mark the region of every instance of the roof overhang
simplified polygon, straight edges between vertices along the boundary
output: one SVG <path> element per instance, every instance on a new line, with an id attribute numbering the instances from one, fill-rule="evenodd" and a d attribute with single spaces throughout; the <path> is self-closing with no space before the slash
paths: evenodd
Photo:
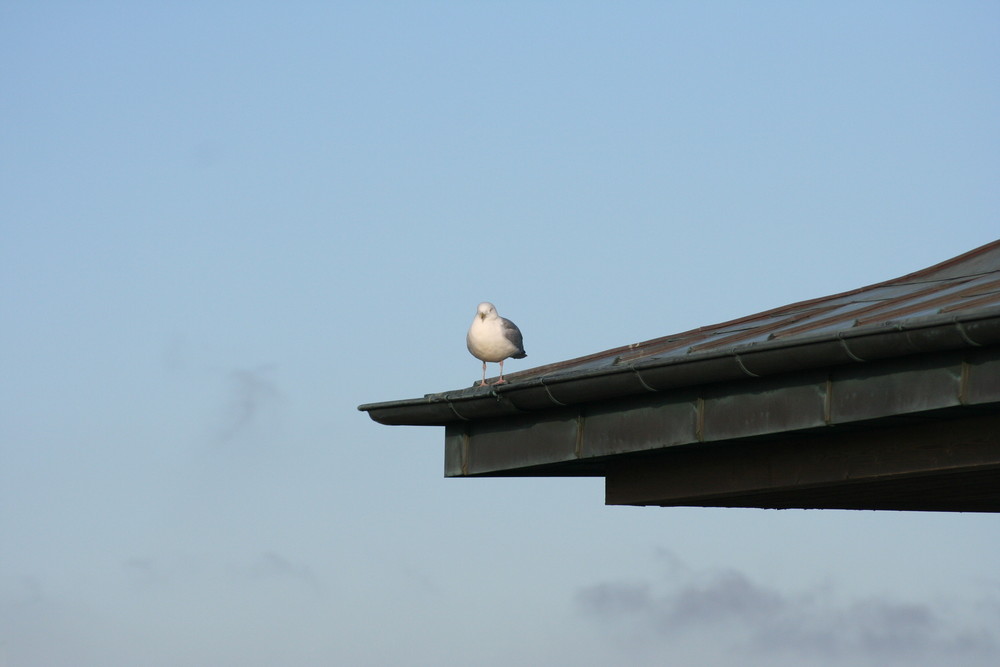
<path id="1" fill-rule="evenodd" d="M 449 476 L 605 476 L 607 504 L 954 510 L 959 511 L 1000 511 L 1000 346 L 954 351 L 659 392 L 636 398 L 567 407 L 513 417 L 454 422 L 445 427 L 445 475 Z"/>
<path id="2" fill-rule="evenodd" d="M 380 424 L 445 425 L 445 475 L 451 477 L 500 476 L 605 476 L 607 504 L 975 511 L 1000 511 L 1000 258 L 999 241 L 922 272 L 860 290 L 790 306 L 731 322 L 509 375 L 508 384 L 425 395 L 421 398 L 359 406 Z M 724 342 L 749 338 L 750 342 L 728 345 Z"/>

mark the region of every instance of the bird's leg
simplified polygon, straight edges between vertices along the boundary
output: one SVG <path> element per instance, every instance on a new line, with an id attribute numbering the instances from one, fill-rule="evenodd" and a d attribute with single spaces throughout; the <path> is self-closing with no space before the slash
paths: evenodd
<path id="1" fill-rule="evenodd" d="M 503 377 L 503 361 L 502 359 L 499 363 L 500 373 L 499 380 L 492 384 L 496 385 L 500 384 L 505 383 L 505 381 Z"/>
<path id="2" fill-rule="evenodd" d="M 483 365 L 483 375 L 481 383 L 479 386 L 487 386 L 487 384 L 485 380 L 486 368 L 487 364 L 484 360 Z"/>

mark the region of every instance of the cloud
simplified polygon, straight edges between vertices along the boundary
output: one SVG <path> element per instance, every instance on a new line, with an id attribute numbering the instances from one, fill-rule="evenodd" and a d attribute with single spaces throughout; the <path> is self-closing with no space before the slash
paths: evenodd
<path id="1" fill-rule="evenodd" d="M 308 565 L 291 562 L 282 555 L 270 551 L 262 553 L 251 565 L 248 574 L 249 578 L 256 580 L 286 580 L 303 586 L 314 593 L 321 593 L 324 588 L 318 577 Z"/>
<path id="2" fill-rule="evenodd" d="M 690 584 L 678 590 L 673 600 L 666 621 L 672 624 L 710 622 L 722 618 L 729 618 L 737 620 L 746 620 L 758 618 L 762 615 L 772 616 L 783 612 L 787 603 L 780 595 L 756 585 L 740 572 L 730 570 L 714 573 L 707 582 Z"/>
<path id="3" fill-rule="evenodd" d="M 272 377 L 273 367 L 265 366 L 254 369 L 232 369 L 226 374 L 227 396 L 218 433 L 219 441 L 228 442 L 246 434 L 261 424 L 265 417 L 270 415 L 276 408 L 282 395 Z"/>
<path id="4" fill-rule="evenodd" d="M 1000 627 L 1000 614 L 994 614 L 980 627 L 971 627 L 936 610 L 932 605 L 877 597 L 840 603 L 833 589 L 817 589 L 793 596 L 755 581 L 737 570 L 694 571 L 674 563 L 672 573 L 661 581 L 603 582 L 578 589 L 575 601 L 578 612 L 602 624 L 610 634 L 631 648 L 661 644 L 671 645 L 700 638 L 713 643 L 708 649 L 721 655 L 755 656 L 764 664 L 779 658 L 791 661 L 822 660 L 826 664 L 859 662 L 933 664 L 937 661 L 988 661 L 1000 647 L 995 627 Z"/>
<path id="5" fill-rule="evenodd" d="M 577 598 L 582 608 L 597 615 L 616 613 L 637 613 L 646 615 L 657 625 L 667 629 L 691 625 L 710 624 L 722 621 L 752 621 L 764 615 L 772 617 L 783 612 L 789 603 L 778 594 L 756 585 L 740 572 L 730 570 L 711 573 L 700 581 L 687 582 L 666 594 L 654 596 L 651 584 L 617 583 L 604 583 L 582 589 Z"/>
<path id="6" fill-rule="evenodd" d="M 185 392 L 196 400 L 204 401 L 207 433 L 215 442 L 224 443 L 273 435 L 273 427 L 279 425 L 284 396 L 276 379 L 277 366 L 268 362 L 252 366 L 236 367 L 206 361 L 191 350 L 184 336 L 178 334 L 172 337 L 163 347 L 161 358 L 164 369 L 189 383 L 197 383 L 197 390 L 188 384 L 183 385 Z"/>
<path id="7" fill-rule="evenodd" d="M 164 574 L 158 564 L 154 559 L 147 557 L 134 556 L 128 559 L 124 562 L 122 567 L 128 574 L 132 581 L 138 584 L 149 585 L 160 583 L 164 580 Z"/>
<path id="8" fill-rule="evenodd" d="M 581 589 L 578 594 L 577 601 L 580 607 L 590 613 L 600 616 L 627 614 L 648 613 L 655 608 L 657 602 L 653 599 L 650 586 L 646 584 L 612 583 L 603 583 Z"/>
<path id="9" fill-rule="evenodd" d="M 39 580 L 35 576 L 24 575 L 9 580 L 3 580 L 3 584 L 0 588 L 0 613 L 18 613 L 22 610 L 43 604 L 47 601 L 47 597 Z"/>

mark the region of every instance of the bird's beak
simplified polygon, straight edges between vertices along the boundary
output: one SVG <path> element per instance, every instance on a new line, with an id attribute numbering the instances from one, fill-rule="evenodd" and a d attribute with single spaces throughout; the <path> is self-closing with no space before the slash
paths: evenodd
<path id="1" fill-rule="evenodd" d="M 485 320 L 486 314 L 486 313 L 479 312 L 478 314 L 481 320 Z"/>

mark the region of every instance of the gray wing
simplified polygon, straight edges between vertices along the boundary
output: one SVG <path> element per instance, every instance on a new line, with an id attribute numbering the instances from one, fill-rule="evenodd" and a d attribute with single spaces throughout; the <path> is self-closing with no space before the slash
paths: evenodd
<path id="1" fill-rule="evenodd" d="M 500 319 L 502 324 L 504 337 L 510 342 L 517 347 L 517 352 L 511 355 L 512 358 L 519 359 L 527 356 L 523 346 L 523 338 L 521 333 L 517 326 L 509 320 L 501 317 Z"/>

